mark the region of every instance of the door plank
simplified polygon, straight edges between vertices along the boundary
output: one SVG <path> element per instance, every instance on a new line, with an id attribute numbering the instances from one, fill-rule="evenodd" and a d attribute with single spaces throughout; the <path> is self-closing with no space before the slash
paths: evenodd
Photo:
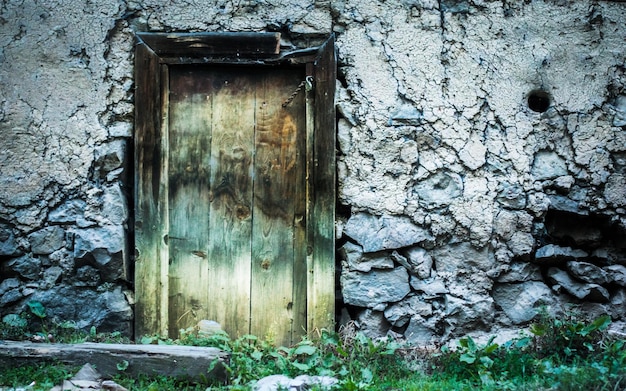
<path id="1" fill-rule="evenodd" d="M 169 323 L 170 337 L 178 337 L 178 330 L 195 326 L 200 319 L 207 319 L 208 281 L 209 195 L 210 156 L 212 109 L 212 95 L 208 84 L 198 82 L 195 74 L 186 67 L 181 68 L 172 66 L 170 75 L 169 142 L 170 146 L 169 167 L 169 234 L 168 238 L 169 254 Z"/>
<path id="2" fill-rule="evenodd" d="M 167 328 L 167 300 L 162 300 L 167 294 L 167 283 L 162 281 L 163 272 L 167 265 L 162 258 L 165 248 L 163 240 L 167 227 L 166 217 L 167 199 L 166 182 L 164 172 L 166 164 L 165 150 L 167 142 L 162 133 L 160 117 L 162 107 L 161 84 L 162 74 L 158 56 L 146 45 L 139 43 L 136 47 L 135 63 L 136 109 L 135 125 L 136 129 L 135 148 L 135 260 L 135 292 L 137 300 L 135 306 L 135 331 L 138 336 L 156 333 L 164 333 Z"/>
<path id="3" fill-rule="evenodd" d="M 294 211 L 297 185 L 295 177 L 297 164 L 296 149 L 299 123 L 302 115 L 297 116 L 292 103 L 283 108 L 283 103 L 289 98 L 303 78 L 299 71 L 265 72 L 262 82 L 258 85 L 256 107 L 257 111 L 256 146 L 254 169 L 254 198 L 251 312 L 251 332 L 260 336 L 276 338 L 277 343 L 290 345 L 293 320 Z"/>
<path id="4" fill-rule="evenodd" d="M 315 106 L 314 111 L 315 121 L 312 170 L 310 201 L 312 205 L 309 227 L 312 231 L 312 251 L 308 288 L 308 332 L 318 329 L 334 327 L 335 295 L 335 201 L 335 173 L 336 169 L 335 154 L 335 128 L 336 120 L 334 100 L 336 77 L 336 55 L 335 55 L 334 34 L 320 47 L 319 55 L 314 64 L 315 88 Z"/>
<path id="5" fill-rule="evenodd" d="M 250 300 L 252 213 L 252 163 L 254 148 L 255 77 L 235 71 L 228 71 L 224 69 L 202 76 L 212 78 L 216 87 L 213 110 L 213 139 L 211 151 L 211 161 L 214 168 L 211 175 L 210 215 L 209 276 L 209 319 L 217 320 L 233 338 L 249 333 L 250 321 Z"/>

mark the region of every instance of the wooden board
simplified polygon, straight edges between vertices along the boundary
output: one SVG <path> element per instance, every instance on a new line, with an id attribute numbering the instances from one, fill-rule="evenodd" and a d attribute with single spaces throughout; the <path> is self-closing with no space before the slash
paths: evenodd
<path id="1" fill-rule="evenodd" d="M 216 87 L 214 103 L 213 136 L 211 159 L 214 169 L 211 176 L 211 196 L 209 264 L 209 300 L 210 306 L 209 319 L 214 319 L 223 325 L 232 336 L 239 336 L 250 333 L 250 279 L 252 200 L 252 166 L 254 151 L 255 76 L 249 75 L 242 76 L 226 69 L 217 68 L 208 74 L 201 74 L 201 78 L 210 78 Z"/>
<path id="2" fill-rule="evenodd" d="M 258 87 L 257 109 L 256 152 L 254 167 L 254 207 L 252 247 L 251 332 L 261 336 L 268 336 L 283 344 L 291 345 L 294 300 L 305 300 L 305 297 L 294 297 L 294 263 L 298 261 L 294 259 L 294 243 L 295 235 L 294 224 L 295 200 L 305 195 L 296 193 L 300 179 L 295 176 L 303 172 L 297 155 L 298 138 L 304 135 L 304 120 L 303 101 L 304 91 L 296 92 L 304 76 L 300 71 L 285 71 L 278 73 L 266 73 Z M 286 104 L 294 93 L 293 100 Z"/>
<path id="3" fill-rule="evenodd" d="M 223 363 L 228 361 L 228 354 L 216 348 L 162 345 L 99 344 L 93 343 L 69 344 L 37 344 L 29 342 L 7 341 L 0 341 L 0 368 L 10 368 L 16 365 L 49 361 L 60 362 L 71 365 L 82 366 L 87 363 L 95 367 L 100 374 L 106 377 L 111 377 L 119 374 L 118 365 L 126 361 L 128 365 L 124 373 L 130 376 L 149 375 L 180 377 L 195 379 L 209 378 L 216 379 L 226 379 Z M 216 359 L 217 363 L 212 371 L 208 371 Z"/>
<path id="4" fill-rule="evenodd" d="M 169 333 L 172 338 L 178 338 L 178 330 L 195 326 L 199 320 L 208 319 L 208 264 L 209 214 L 209 180 L 211 165 L 212 96 L 210 86 L 197 79 L 194 72 L 176 67 L 170 67 L 169 110 L 169 160 L 168 164 L 169 228 L 168 240 L 169 252 Z"/>

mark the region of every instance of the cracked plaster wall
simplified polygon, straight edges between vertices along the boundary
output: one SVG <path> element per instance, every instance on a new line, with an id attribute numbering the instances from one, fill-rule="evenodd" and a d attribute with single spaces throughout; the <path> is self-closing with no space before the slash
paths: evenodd
<path id="1" fill-rule="evenodd" d="M 591 0 L 572 2 L 553 0 L 518 1 L 456 0 L 331 1 L 267 0 L 163 1 L 87 0 L 69 1 L 5 0 L 0 9 L 0 247 L 1 272 L 0 303 L 2 314 L 21 311 L 28 300 L 39 299 L 61 316 L 68 312 L 86 324 L 131 331 L 132 293 L 128 222 L 132 165 L 133 31 L 281 31 L 286 45 L 305 46 L 335 31 L 338 50 L 338 241 L 340 250 L 342 317 L 355 319 L 364 331 L 374 334 L 394 332 L 420 342 L 430 342 L 472 331 L 522 327 L 544 303 L 556 311 L 570 303 L 590 313 L 609 312 L 618 321 L 624 316 L 626 293 L 617 266 L 626 265 L 623 234 L 626 229 L 626 78 L 625 71 L 626 3 Z M 577 263 L 591 264 L 612 277 L 601 283 L 586 281 L 575 273 Z M 528 109 L 527 95 L 538 88 L 550 94 L 550 107 L 541 114 Z M 78 304 L 94 300 L 97 311 L 68 310 L 71 304 L 54 304 L 59 294 Z M 585 296 L 564 278 L 576 283 L 598 285 L 607 292 Z M 597 224 L 597 230 L 569 232 L 559 221 L 571 221 L 576 225 Z M 371 291 L 377 300 L 366 300 Z"/>

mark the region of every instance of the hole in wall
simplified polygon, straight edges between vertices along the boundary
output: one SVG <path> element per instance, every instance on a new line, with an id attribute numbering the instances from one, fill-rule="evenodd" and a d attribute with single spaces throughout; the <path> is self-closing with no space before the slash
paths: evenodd
<path id="1" fill-rule="evenodd" d="M 550 106 L 551 102 L 550 95 L 545 91 L 538 89 L 532 91 L 528 94 L 527 103 L 529 108 L 533 111 L 541 113 L 545 112 Z"/>

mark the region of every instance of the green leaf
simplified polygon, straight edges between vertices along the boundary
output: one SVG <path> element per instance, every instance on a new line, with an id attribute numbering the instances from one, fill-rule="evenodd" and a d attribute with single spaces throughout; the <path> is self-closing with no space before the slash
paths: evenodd
<path id="1" fill-rule="evenodd" d="M 45 308 L 41 302 L 37 301 L 31 301 L 27 303 L 31 313 L 38 317 L 42 319 L 46 317 Z"/>
<path id="2" fill-rule="evenodd" d="M 486 356 L 482 356 L 481 358 L 480 356 L 480 361 L 483 365 L 484 367 L 488 368 L 492 367 L 492 366 L 494 362 L 492 359 Z"/>
<path id="3" fill-rule="evenodd" d="M 307 345 L 300 345 L 294 350 L 293 354 L 295 355 L 299 355 L 304 354 L 309 356 L 314 354 L 317 350 L 316 346 L 305 344 Z"/>
<path id="4" fill-rule="evenodd" d="M 295 368 L 301 371 L 307 371 L 311 369 L 311 366 L 307 364 L 296 362 L 298 361 L 295 361 L 291 363 Z"/>
<path id="5" fill-rule="evenodd" d="M 2 320 L 7 326 L 17 328 L 26 328 L 28 324 L 27 320 L 20 317 L 19 315 L 15 314 L 8 314 L 4 316 Z"/>
<path id="6" fill-rule="evenodd" d="M 368 368 L 366 367 L 361 369 L 361 375 L 362 381 L 368 384 L 372 382 L 373 378 L 373 374 L 371 370 Z"/>
<path id="7" fill-rule="evenodd" d="M 129 366 L 129 362 L 126 360 L 124 360 L 116 364 L 117 369 L 120 371 L 125 371 Z"/>
<path id="8" fill-rule="evenodd" d="M 469 364 L 473 364 L 476 360 L 476 358 L 474 354 L 468 353 L 464 353 L 459 357 L 459 361 L 464 362 Z"/>
<path id="9" fill-rule="evenodd" d="M 259 361 L 262 359 L 263 355 L 264 354 L 260 351 L 253 351 L 250 355 L 254 360 Z"/>

